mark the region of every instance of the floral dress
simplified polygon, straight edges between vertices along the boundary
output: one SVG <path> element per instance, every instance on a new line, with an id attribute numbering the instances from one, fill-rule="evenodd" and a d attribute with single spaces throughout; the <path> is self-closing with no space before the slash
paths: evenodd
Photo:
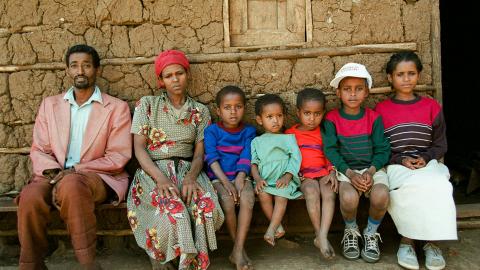
<path id="1" fill-rule="evenodd" d="M 223 223 L 224 217 L 219 204 L 217 196 L 206 174 L 202 171 L 196 180 L 205 192 L 187 206 L 180 198 L 170 197 L 160 198 L 155 182 L 146 172 L 139 168 L 136 172 L 127 197 L 128 218 L 138 245 L 146 250 L 149 256 L 162 263 L 168 262 L 179 257 L 179 269 L 207 269 L 210 262 L 207 249 L 213 250 L 217 248 L 215 233 Z M 193 154 L 195 144 L 203 140 L 204 136 L 204 130 L 210 121 L 210 115 L 207 107 L 187 97 L 185 105 L 177 114 L 165 93 L 164 93 L 159 96 L 147 96 L 140 99 L 136 106 L 132 124 L 131 133 L 145 136 L 147 140 L 147 152 L 166 177 L 170 179 L 181 190 L 183 178 L 190 169 L 191 164 L 188 160 Z"/>

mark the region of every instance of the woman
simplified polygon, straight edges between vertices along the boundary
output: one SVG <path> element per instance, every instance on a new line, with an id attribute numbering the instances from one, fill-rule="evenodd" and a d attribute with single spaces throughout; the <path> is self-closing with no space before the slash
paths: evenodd
<path id="1" fill-rule="evenodd" d="M 188 97 L 186 93 L 189 75 L 189 63 L 182 51 L 168 50 L 159 54 L 155 60 L 155 70 L 159 85 L 167 90 L 158 96 L 148 96 L 141 98 L 135 109 L 131 131 L 134 135 L 134 149 L 136 157 L 141 166 L 137 171 L 130 189 L 127 202 L 128 208 L 128 218 L 138 245 L 145 249 L 150 258 L 153 269 L 175 269 L 172 261 L 178 257 L 178 269 L 205 269 L 209 266 L 208 247 L 212 250 L 216 249 L 215 230 L 219 229 L 224 219 L 216 194 L 206 174 L 202 171 L 204 151 L 204 130 L 210 121 L 208 108 Z"/>

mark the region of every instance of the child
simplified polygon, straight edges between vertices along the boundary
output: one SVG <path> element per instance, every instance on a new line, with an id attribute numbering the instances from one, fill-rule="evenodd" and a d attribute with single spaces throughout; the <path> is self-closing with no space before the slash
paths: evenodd
<path id="1" fill-rule="evenodd" d="M 256 182 L 255 190 L 258 195 L 262 209 L 265 214 L 270 221 L 269 226 L 264 236 L 264 240 L 271 245 L 275 246 L 275 234 L 279 232 L 280 224 L 286 210 L 288 199 L 294 199 L 300 197 L 301 193 L 298 189 L 300 182 L 298 175 L 301 161 L 301 155 L 296 142 L 294 135 L 281 134 L 282 132 L 286 108 L 284 102 L 279 96 L 272 94 L 267 94 L 257 99 L 255 106 L 256 122 L 264 128 L 265 133 L 252 141 L 252 176 Z"/>
<path id="2" fill-rule="evenodd" d="M 388 210 L 399 232 L 403 236 L 397 255 L 398 263 L 402 266 L 409 269 L 420 269 L 414 247 L 414 239 L 427 241 L 423 248 L 425 252 L 427 269 L 443 269 L 446 264 L 441 251 L 432 241 L 437 240 L 457 240 L 455 204 L 453 200 L 448 168 L 438 161 L 445 154 L 447 147 L 445 128 L 445 123 L 441 107 L 438 102 L 430 98 L 417 96 L 414 91 L 422 70 L 422 63 L 416 54 L 412 52 L 400 52 L 391 56 L 386 69 L 389 81 L 395 93 L 393 97 L 378 104 L 375 110 L 382 115 L 386 135 L 390 138 L 392 153 L 390 164 L 387 168 L 387 174 L 389 179 L 391 202 Z"/>
<path id="3" fill-rule="evenodd" d="M 306 88 L 298 93 L 296 105 L 297 107 L 297 113 L 300 123 L 295 125 L 286 131 L 287 134 L 294 134 L 298 145 L 302 155 L 302 161 L 300 169 L 301 189 L 305 197 L 307 209 L 315 231 L 315 236 L 314 244 L 325 258 L 330 259 L 335 256 L 334 250 L 327 238 L 329 229 L 332 221 L 335 207 L 335 193 L 338 189 L 338 183 L 332 166 L 326 158 L 322 149 L 323 145 L 321 134 L 319 126 L 325 112 L 325 95 L 319 89 Z M 319 202 L 321 197 L 322 203 Z"/>
<path id="4" fill-rule="evenodd" d="M 372 79 L 365 66 L 355 63 L 348 63 L 339 70 L 330 85 L 336 88 L 336 94 L 341 100 L 342 104 L 341 108 L 330 111 L 326 116 L 324 123 L 324 150 L 327 157 L 335 167 L 337 172 L 337 177 L 340 182 L 339 189 L 340 206 L 345 225 L 343 240 L 343 255 L 348 259 L 357 259 L 361 255 L 366 262 L 375 262 L 379 260 L 380 254 L 378 243 L 380 236 L 377 230 L 387 209 L 389 198 L 388 181 L 382 167 L 387 163 L 390 153 L 389 143 L 385 136 L 382 121 L 379 114 L 370 109 L 362 107 L 362 103 L 368 95 L 372 84 Z M 361 236 L 356 220 L 357 210 L 362 193 L 370 199 L 368 223 L 363 232 L 363 246 L 361 253 L 357 238 Z"/>
<path id="5" fill-rule="evenodd" d="M 244 92 L 236 86 L 226 86 L 219 91 L 216 97 L 217 111 L 220 121 L 205 128 L 205 159 L 208 166 L 207 173 L 219 195 L 221 205 L 226 217 L 226 222 L 229 233 L 234 242 L 234 246 L 229 259 L 237 268 L 242 270 L 251 269 L 251 262 L 244 249 L 244 245 L 251 221 L 254 202 L 254 193 L 252 183 L 247 177 L 250 173 L 251 161 L 251 142 L 257 133 L 253 126 L 242 123 L 245 107 L 246 98 Z M 235 211 L 235 205 L 239 205 L 238 220 Z"/>

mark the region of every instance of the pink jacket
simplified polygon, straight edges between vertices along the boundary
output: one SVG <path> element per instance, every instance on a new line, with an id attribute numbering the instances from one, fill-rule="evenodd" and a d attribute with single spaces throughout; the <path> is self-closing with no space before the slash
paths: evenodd
<path id="1" fill-rule="evenodd" d="M 128 174 L 124 171 L 124 167 L 131 157 L 132 153 L 132 137 L 130 133 L 131 121 L 130 111 L 127 103 L 114 97 L 102 93 L 103 104 L 97 102 L 93 102 L 83 140 L 80 163 L 74 166 L 76 171 L 95 172 L 116 192 L 120 201 L 124 200 L 128 187 Z M 65 93 L 45 98 L 40 106 L 33 130 L 33 140 L 30 155 L 32 162 L 34 175 L 42 176 L 45 169 L 63 169 L 66 159 L 67 150 L 69 142 L 70 124 L 70 103 L 63 99 Z"/>

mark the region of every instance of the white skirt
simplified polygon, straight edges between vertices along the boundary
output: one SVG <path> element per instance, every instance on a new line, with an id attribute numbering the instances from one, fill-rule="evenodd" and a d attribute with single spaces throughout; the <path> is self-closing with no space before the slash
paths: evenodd
<path id="1" fill-rule="evenodd" d="M 401 165 L 390 165 L 386 168 L 389 181 L 390 195 L 390 204 L 388 210 L 400 234 L 411 239 L 420 240 L 457 240 L 456 209 L 452 194 L 453 188 L 449 180 L 450 176 L 448 168 L 435 160 L 431 160 L 424 168 L 411 170 Z"/>

